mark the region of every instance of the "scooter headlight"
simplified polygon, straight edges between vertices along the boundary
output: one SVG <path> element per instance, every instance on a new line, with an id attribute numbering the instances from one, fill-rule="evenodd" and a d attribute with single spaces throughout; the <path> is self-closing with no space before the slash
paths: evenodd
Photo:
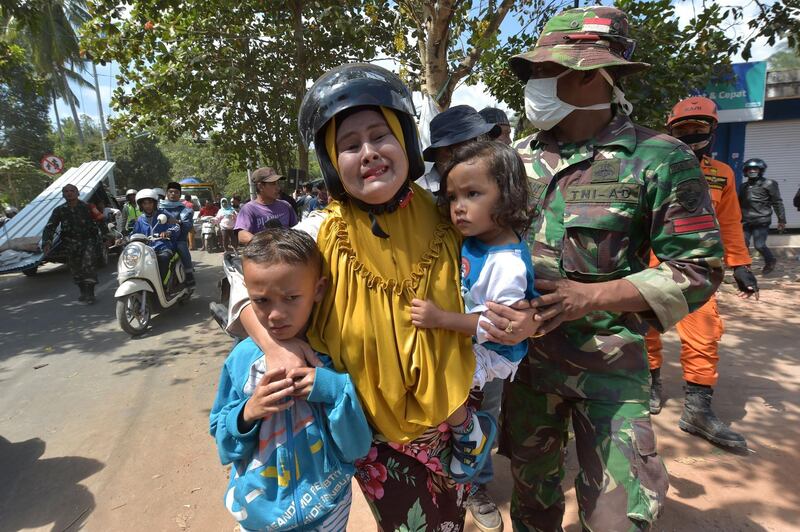
<path id="1" fill-rule="evenodd" d="M 123 251 L 122 258 L 122 264 L 129 269 L 135 268 L 142 255 L 140 248 L 137 246 L 129 246 Z"/>

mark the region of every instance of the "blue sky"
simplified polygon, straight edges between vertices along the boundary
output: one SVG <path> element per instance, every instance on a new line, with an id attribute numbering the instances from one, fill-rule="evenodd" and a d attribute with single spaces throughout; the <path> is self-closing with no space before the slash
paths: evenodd
<path id="1" fill-rule="evenodd" d="M 480 83 L 473 86 L 462 85 L 458 87 L 453 97 L 453 105 L 466 104 L 479 109 L 488 105 L 497 105 L 504 107 L 491 97 L 485 87 Z M 118 71 L 117 65 L 112 63 L 104 66 L 97 66 L 101 97 L 106 118 L 114 113 L 109 106 L 111 95 L 116 85 L 115 75 Z M 98 110 L 96 96 L 92 89 L 72 87 L 80 102 L 79 113 L 88 115 L 97 122 Z M 687 21 L 692 17 L 695 5 L 700 5 L 702 0 L 675 0 L 676 12 L 680 20 Z M 752 61 L 764 60 L 772 54 L 777 46 L 770 47 L 764 42 L 758 42 L 754 48 Z M 506 17 L 501 27 L 501 39 L 505 36 L 519 32 L 520 26 L 514 17 Z M 746 16 L 755 10 L 752 0 L 722 0 L 722 5 L 733 5 L 745 6 Z M 59 101 L 58 110 L 62 119 L 71 116 L 69 107 L 63 102 Z M 89 68 L 84 75 L 91 81 L 91 71 Z M 384 66 L 392 68 L 392 61 L 386 61 Z M 51 108 L 51 119 L 55 124 L 55 114 Z M 609 5 L 614 2 L 603 0 L 603 4 Z M 738 31 L 735 27 L 730 31 Z"/>

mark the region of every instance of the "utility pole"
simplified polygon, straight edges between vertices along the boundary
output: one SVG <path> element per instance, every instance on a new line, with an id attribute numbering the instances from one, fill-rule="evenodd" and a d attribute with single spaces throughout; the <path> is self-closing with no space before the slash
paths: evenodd
<path id="1" fill-rule="evenodd" d="M 107 141 L 107 132 L 105 124 L 101 97 L 99 89 L 99 82 L 95 64 L 93 60 L 91 61 L 92 68 L 100 122 L 102 144 L 104 152 L 105 161 L 112 161 L 111 151 L 110 146 Z M 109 173 L 109 186 L 112 196 L 116 196 L 116 187 L 113 169 Z"/>

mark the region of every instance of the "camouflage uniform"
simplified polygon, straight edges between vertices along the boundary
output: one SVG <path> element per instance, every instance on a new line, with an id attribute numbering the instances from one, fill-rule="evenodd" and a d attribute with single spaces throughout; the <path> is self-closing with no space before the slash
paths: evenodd
<path id="1" fill-rule="evenodd" d="M 43 231 L 42 246 L 52 245 L 56 229 L 61 225 L 60 238 L 61 242 L 60 246 L 64 252 L 75 283 L 79 285 L 97 283 L 97 277 L 95 265 L 97 260 L 97 250 L 100 243 L 100 229 L 91 216 L 89 206 L 80 200 L 74 208 L 65 203 L 54 209 L 48 222 Z"/>
<path id="2" fill-rule="evenodd" d="M 552 132 L 544 131 L 517 144 L 531 180 L 533 220 L 528 237 L 537 279 L 567 279 L 588 284 L 625 278 L 635 286 L 652 310 L 636 314 L 595 311 L 533 341 L 514 381 L 506 385 L 502 416 L 501 452 L 510 458 L 515 483 L 510 513 L 515 530 L 559 530 L 564 510 L 563 479 L 568 423 L 572 418 L 580 470 L 575 482 L 582 526 L 593 531 L 646 529 L 662 509 L 668 485 L 666 470 L 658 456 L 648 408 L 649 371 L 643 337 L 649 325 L 664 332 L 710 297 L 722 279 L 722 249 L 706 182 L 692 151 L 674 138 L 637 126 L 618 110 L 612 121 L 589 142 L 559 145 Z M 574 20 L 608 21 L 614 27 L 622 27 L 619 10 L 601 7 L 570 10 Z M 662 262 L 656 269 L 648 269 L 650 247 Z M 558 21 L 575 32 L 581 28 Z"/>

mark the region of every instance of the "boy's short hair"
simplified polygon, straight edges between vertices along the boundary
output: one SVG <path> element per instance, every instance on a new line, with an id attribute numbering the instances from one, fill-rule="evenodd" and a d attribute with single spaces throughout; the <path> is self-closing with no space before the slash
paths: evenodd
<path id="1" fill-rule="evenodd" d="M 179 191 L 179 193 L 182 189 L 180 183 L 176 182 L 169 182 L 167 185 L 166 190 L 169 190 L 174 189 Z"/>
<path id="2" fill-rule="evenodd" d="M 314 240 L 307 233 L 292 229 L 280 227 L 270 227 L 254 235 L 252 239 L 244 248 L 241 253 L 243 261 L 251 261 L 257 264 L 268 265 L 281 264 L 302 265 L 312 267 L 320 277 L 322 269 L 322 256 Z"/>

